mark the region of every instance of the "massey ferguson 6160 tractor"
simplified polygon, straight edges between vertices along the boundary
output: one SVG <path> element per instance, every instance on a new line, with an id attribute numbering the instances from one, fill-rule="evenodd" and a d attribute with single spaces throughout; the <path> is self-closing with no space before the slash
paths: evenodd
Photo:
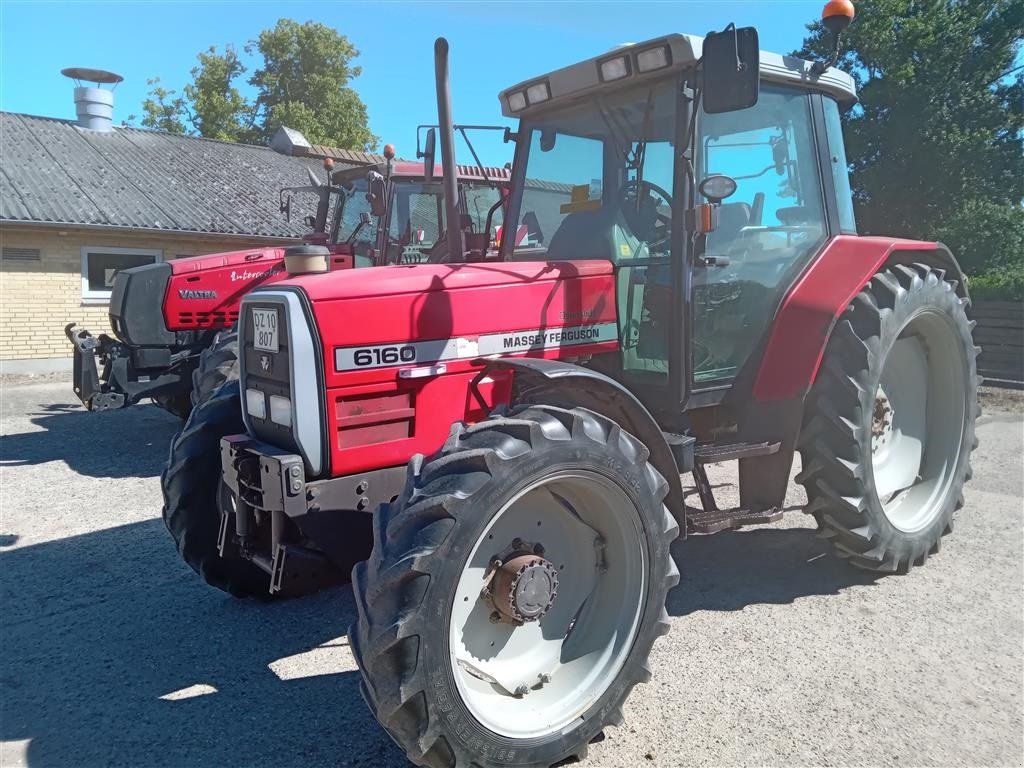
<path id="1" fill-rule="evenodd" d="M 122 270 L 115 277 L 109 311 L 113 336 L 101 334 L 97 337 L 71 323 L 65 330 L 75 349 L 73 383 L 75 393 L 90 411 L 126 407 L 148 397 L 169 411 L 185 419 L 196 397 L 224 381 L 226 367 L 234 366 L 234 334 L 223 334 L 236 323 L 240 298 L 250 289 L 283 279 L 326 246 L 329 253 L 328 269 L 412 262 L 427 256 L 431 249 L 448 247 L 443 234 L 443 194 L 440 180 L 425 177 L 423 164 L 392 160 L 394 152 L 385 147 L 386 163 L 334 171 L 328 184 L 282 190 L 282 213 L 291 211 L 291 194 L 303 192 L 318 196 L 317 212 L 306 219 L 312 230 L 304 245 L 258 248 L 186 258 Z M 489 210 L 499 202 L 498 188 L 507 182 L 507 169 L 459 166 L 460 213 L 474 233 L 482 231 Z M 197 372 L 201 360 L 211 355 L 208 377 Z M 229 352 L 212 352 L 215 340 Z"/>
<path id="2" fill-rule="evenodd" d="M 527 81 L 500 93 L 503 113 L 519 120 L 506 221 L 532 222 L 529 242 L 503 239 L 497 259 L 465 249 L 453 229 L 448 252 L 470 254 L 462 263 L 424 264 L 292 278 L 245 295 L 239 315 L 244 431 L 221 440 L 221 469 L 165 489 L 173 518 L 189 505 L 221 508 L 219 583 L 236 593 L 299 591 L 316 586 L 323 570 L 351 555 L 345 546 L 369 520 L 373 552 L 351 572 L 358 617 L 348 632 L 366 700 L 378 720 L 414 763 L 431 766 L 548 766 L 584 753 L 605 726 L 622 722 L 622 704 L 636 683 L 649 679 L 648 657 L 655 639 L 670 629 L 664 601 L 680 577 L 669 550 L 675 537 L 771 522 L 780 517 L 796 451 L 811 513 L 839 556 L 862 568 L 896 573 L 924 563 L 952 528 L 975 443 L 976 373 L 966 290 L 955 259 L 942 244 L 856 235 L 839 116 L 855 99 L 852 79 L 828 65 L 759 52 L 755 29 L 730 27 L 703 39 L 675 34 L 619 49 Z M 738 461 L 740 508 L 718 509 L 703 466 Z M 453 168 L 445 40 L 436 43 L 443 162 Z M 217 395 L 194 411 L 188 428 L 215 431 L 239 417 Z M 838 29 L 853 13 L 846 0 L 828 4 L 826 23 Z M 682 473 L 694 474 L 701 509 L 683 504 Z M 448 172 L 447 206 L 455 208 L 454 173 Z"/>

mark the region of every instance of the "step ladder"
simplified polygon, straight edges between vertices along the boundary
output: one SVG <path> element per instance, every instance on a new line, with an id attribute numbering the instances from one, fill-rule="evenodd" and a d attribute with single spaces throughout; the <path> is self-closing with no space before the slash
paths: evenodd
<path id="1" fill-rule="evenodd" d="M 703 510 L 699 511 L 687 510 L 687 527 L 690 534 L 711 534 L 744 526 L 770 523 L 781 519 L 783 511 L 780 507 L 763 510 L 747 510 L 738 508 L 723 510 L 718 507 L 704 464 L 738 460 L 777 453 L 780 448 L 780 442 L 763 442 L 759 443 L 741 443 L 697 445 L 694 452 L 694 467 L 692 474 Z"/>

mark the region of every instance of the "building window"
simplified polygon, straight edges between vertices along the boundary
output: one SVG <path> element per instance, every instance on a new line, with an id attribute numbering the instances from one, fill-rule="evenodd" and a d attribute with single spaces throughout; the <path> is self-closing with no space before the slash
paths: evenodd
<path id="1" fill-rule="evenodd" d="M 162 250 L 93 246 L 84 246 L 81 251 L 82 297 L 85 303 L 104 303 L 109 301 L 115 276 L 119 270 L 153 263 L 162 260 Z"/>

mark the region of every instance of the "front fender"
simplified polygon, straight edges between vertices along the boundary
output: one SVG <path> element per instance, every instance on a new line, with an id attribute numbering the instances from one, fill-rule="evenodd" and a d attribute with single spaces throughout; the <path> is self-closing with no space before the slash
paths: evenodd
<path id="1" fill-rule="evenodd" d="M 564 361 L 533 358 L 505 358 L 490 361 L 487 370 L 511 370 L 517 374 L 512 403 L 540 403 L 564 407 L 582 407 L 599 413 L 613 420 L 641 441 L 649 450 L 651 463 L 668 482 L 669 490 L 666 502 L 670 510 L 680 523 L 681 536 L 685 530 L 685 512 L 680 475 L 693 469 L 691 449 L 689 461 L 678 461 L 656 420 L 635 395 L 619 382 L 599 372 Z M 683 438 L 687 447 L 692 448 L 692 438 Z"/>

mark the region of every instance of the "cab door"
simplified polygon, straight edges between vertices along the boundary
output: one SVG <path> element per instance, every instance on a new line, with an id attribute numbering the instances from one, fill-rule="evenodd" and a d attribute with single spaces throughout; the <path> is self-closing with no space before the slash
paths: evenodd
<path id="1" fill-rule="evenodd" d="M 708 236 L 706 256 L 717 257 L 710 262 L 725 266 L 695 266 L 692 278 L 691 321 L 691 392 L 729 387 L 760 343 L 787 288 L 829 237 L 812 112 L 812 95 L 805 91 L 763 83 L 756 106 L 735 112 L 700 115 L 698 145 L 698 180 L 713 174 L 725 174 L 737 181 L 737 191 L 720 206 L 718 229 Z"/>

